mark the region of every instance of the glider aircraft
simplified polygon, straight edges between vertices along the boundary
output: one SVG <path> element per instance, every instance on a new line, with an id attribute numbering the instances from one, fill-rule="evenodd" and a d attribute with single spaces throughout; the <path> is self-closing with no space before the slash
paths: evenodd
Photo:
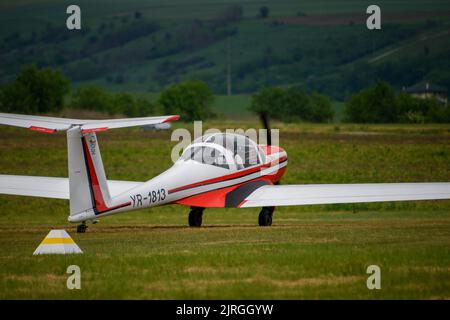
<path id="1" fill-rule="evenodd" d="M 119 128 L 160 124 L 180 119 L 176 115 L 152 117 L 104 120 L 85 120 L 0 113 L 0 124 L 22 127 L 45 133 L 67 131 L 68 165 L 68 178 L 8 175 L 0 175 L 0 194 L 4 194 L 66 199 L 70 201 L 69 222 L 78 223 L 77 232 L 82 233 L 86 231 L 87 222 L 96 222 L 100 218 L 137 209 L 172 204 L 178 204 L 190 207 L 188 222 L 191 227 L 201 227 L 204 208 L 236 208 L 262 207 L 259 216 L 259 226 L 268 226 L 272 225 L 272 216 L 276 206 L 325 204 L 419 200 L 450 199 L 450 183 L 393 183 L 280 185 L 279 182 L 286 170 L 288 159 L 286 151 L 280 147 L 271 145 L 269 133 L 266 145 L 259 145 L 244 135 L 221 133 L 206 135 L 197 139 L 184 150 L 180 158 L 168 170 L 145 182 L 107 180 L 103 164 L 96 133 Z M 268 130 L 268 120 L 262 116 L 265 125 Z"/>

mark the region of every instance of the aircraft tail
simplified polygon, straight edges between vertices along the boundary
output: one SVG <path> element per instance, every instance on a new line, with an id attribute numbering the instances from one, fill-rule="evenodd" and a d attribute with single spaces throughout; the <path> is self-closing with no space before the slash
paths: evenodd
<path id="1" fill-rule="evenodd" d="M 70 215 L 74 215 L 88 211 L 93 210 L 95 214 L 99 214 L 111 210 L 111 198 L 98 142 L 95 133 L 89 133 L 83 134 L 79 128 L 74 128 L 67 131 L 68 154 L 69 188 L 70 194 Z"/>
<path id="2" fill-rule="evenodd" d="M 129 203 L 113 203 L 108 185 L 97 139 L 95 132 L 116 128 L 139 126 L 163 123 L 180 119 L 177 115 L 154 117 L 101 120 L 85 120 L 11 114 L 0 113 L 0 124 L 22 127 L 41 132 L 50 133 L 62 130 L 67 130 L 68 160 L 70 203 L 70 218 L 76 215 L 90 217 L 129 205 Z"/>

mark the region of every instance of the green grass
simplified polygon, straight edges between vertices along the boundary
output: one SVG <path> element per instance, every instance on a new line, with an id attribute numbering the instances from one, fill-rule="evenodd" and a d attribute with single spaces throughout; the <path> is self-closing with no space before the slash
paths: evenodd
<path id="1" fill-rule="evenodd" d="M 205 211 L 202 229 L 186 228 L 188 207 L 167 206 L 108 217 L 89 227 L 86 234 L 76 234 L 74 226 L 67 223 L 68 202 L 57 200 L 2 195 L 0 201 L 0 299 L 41 299 L 149 298 L 164 299 L 184 298 L 311 299 L 450 299 L 450 201 L 433 201 L 276 208 L 273 227 L 261 228 L 256 226 L 258 209 L 213 209 Z M 403 125 L 339 125 L 283 124 L 273 123 L 282 130 L 280 142 L 289 154 L 289 166 L 283 183 L 342 183 L 355 182 L 450 181 L 450 127 L 446 125 L 409 126 Z M 175 142 L 170 142 L 170 132 L 154 133 L 123 129 L 98 135 L 108 177 L 112 179 L 145 180 L 170 167 L 170 151 Z M 64 134 L 46 135 L 19 129 L 1 127 L 0 132 L 0 173 L 63 176 L 67 174 L 65 140 Z M 84 255 L 54 256 L 32 256 L 33 251 L 51 228 L 66 228 L 83 250 Z M 81 267 L 82 289 L 71 291 L 66 288 L 66 267 L 74 263 Z M 366 267 L 373 264 L 381 266 L 381 290 L 370 291 L 366 287 Z M 252 128 L 256 122 L 207 122 L 204 127 Z M 179 122 L 174 128 L 187 126 Z"/>

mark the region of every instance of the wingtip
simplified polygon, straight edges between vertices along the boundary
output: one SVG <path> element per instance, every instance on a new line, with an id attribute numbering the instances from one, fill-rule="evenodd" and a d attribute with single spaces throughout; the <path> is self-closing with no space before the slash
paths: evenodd
<path id="1" fill-rule="evenodd" d="M 171 116 L 166 119 L 161 123 L 164 123 L 174 121 L 176 121 L 180 119 L 180 116 L 178 115 L 175 115 Z"/>

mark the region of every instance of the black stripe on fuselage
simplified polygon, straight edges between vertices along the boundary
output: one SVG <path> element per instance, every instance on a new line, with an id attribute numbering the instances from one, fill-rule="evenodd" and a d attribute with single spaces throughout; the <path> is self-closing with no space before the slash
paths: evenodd
<path id="1" fill-rule="evenodd" d="M 258 181 L 253 181 L 246 183 L 227 193 L 225 200 L 225 207 L 229 208 L 233 208 L 238 207 L 240 203 L 244 200 L 254 191 L 262 186 L 271 184 L 266 180 L 256 180 Z"/>

